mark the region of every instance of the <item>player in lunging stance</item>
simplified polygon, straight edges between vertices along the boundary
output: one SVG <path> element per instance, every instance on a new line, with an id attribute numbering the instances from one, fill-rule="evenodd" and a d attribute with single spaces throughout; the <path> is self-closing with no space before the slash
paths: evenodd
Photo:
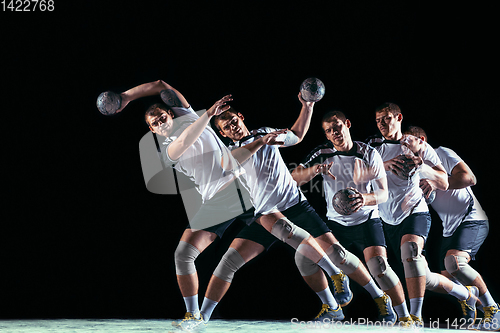
<path id="1" fill-rule="evenodd" d="M 129 102 L 142 97 L 160 94 L 164 103 L 153 104 L 146 112 L 145 119 L 151 131 L 166 138 L 161 151 L 161 155 L 166 165 L 184 174 L 193 180 L 202 199 L 203 203 L 197 213 L 190 220 L 180 240 L 174 255 L 177 279 L 186 307 L 185 319 L 199 317 L 198 290 L 198 277 L 194 261 L 217 237 L 221 237 L 227 228 L 242 211 L 241 203 L 235 188 L 237 181 L 242 195 L 246 197 L 244 176 L 242 177 L 239 163 L 244 161 L 265 144 L 274 144 L 280 132 L 271 133 L 240 149 L 230 152 L 209 125 L 210 119 L 230 107 L 224 104 L 232 100 L 230 95 L 224 97 L 202 115 L 198 117 L 182 94 L 164 81 L 160 80 L 137 86 L 122 93 L 122 104 L 119 113 L 127 106 Z"/>

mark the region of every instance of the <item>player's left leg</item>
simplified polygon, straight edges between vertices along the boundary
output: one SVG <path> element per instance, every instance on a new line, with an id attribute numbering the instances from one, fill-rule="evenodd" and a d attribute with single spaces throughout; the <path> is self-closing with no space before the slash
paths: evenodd
<path id="1" fill-rule="evenodd" d="M 221 300 L 228 290 L 232 282 L 235 273 L 245 264 L 257 256 L 265 250 L 264 246 L 256 242 L 247 239 L 239 238 L 235 238 L 217 266 L 209 282 L 200 312 L 204 321 L 208 322 L 214 309 Z"/>
<path id="2" fill-rule="evenodd" d="M 387 252 L 385 247 L 381 246 L 370 246 L 365 248 L 363 252 L 369 271 L 383 291 L 383 294 L 377 297 L 373 297 L 379 309 L 380 317 L 386 321 L 395 322 L 399 316 L 399 318 L 409 318 L 410 316 L 406 306 L 404 291 L 401 283 L 398 277 L 389 264 L 387 258 Z M 396 309 L 397 317 L 394 312 Z M 392 308 L 394 305 L 394 311 Z"/>
<path id="3" fill-rule="evenodd" d="M 423 326 L 422 315 L 422 308 L 426 285 L 426 277 L 427 263 L 425 258 L 422 254 L 422 250 L 424 246 L 424 239 L 420 236 L 412 234 L 405 234 L 401 239 L 401 258 L 403 265 L 405 278 L 408 294 L 410 301 L 410 314 L 415 323 Z"/>
<path id="4" fill-rule="evenodd" d="M 186 313 L 183 321 L 188 321 L 192 319 L 199 318 L 198 291 L 199 284 L 195 261 L 199 254 L 214 241 L 218 234 L 204 230 L 197 230 L 186 228 L 180 240 L 174 255 L 177 280 L 186 308 Z M 173 325 L 178 325 L 174 321 Z"/>
<path id="5" fill-rule="evenodd" d="M 489 330 L 494 328 L 492 323 L 497 323 L 495 330 L 500 329 L 500 308 L 491 295 L 481 275 L 468 264 L 472 257 L 466 252 L 452 249 L 447 252 L 444 262 L 447 272 L 450 275 L 464 285 L 473 286 L 478 289 L 478 297 L 482 304 L 482 308 L 484 313 L 485 324 L 483 329 Z"/>
<path id="6" fill-rule="evenodd" d="M 304 280 L 317 295 L 323 303 L 321 311 L 315 319 L 321 321 L 324 319 L 334 320 L 336 321 L 344 319 L 344 315 L 342 310 L 336 299 L 329 288 L 328 283 L 323 272 L 317 264 L 297 251 L 295 254 L 296 265 Z"/>
<path id="7" fill-rule="evenodd" d="M 286 243 L 292 247 L 297 251 L 317 264 L 331 276 L 336 268 L 336 267 L 311 235 L 306 231 L 293 223 L 281 213 L 277 212 L 262 216 L 256 221 L 260 224 L 269 232 L 284 243 Z"/>
<path id="8" fill-rule="evenodd" d="M 468 323 L 473 323 L 476 318 L 476 304 L 479 293 L 478 288 L 474 286 L 465 286 L 459 283 L 458 284 L 444 275 L 432 272 L 427 267 L 426 278 L 426 290 L 444 294 L 448 294 L 456 298 L 461 305 L 463 317 L 467 320 Z"/>

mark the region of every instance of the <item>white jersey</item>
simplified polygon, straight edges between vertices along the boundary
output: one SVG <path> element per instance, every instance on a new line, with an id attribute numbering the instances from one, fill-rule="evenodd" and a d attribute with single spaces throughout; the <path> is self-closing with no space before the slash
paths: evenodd
<path id="1" fill-rule="evenodd" d="M 484 220 L 488 219 L 486 215 L 473 193 L 470 187 L 459 189 L 453 189 L 445 191 L 436 191 L 436 196 L 431 205 L 442 220 L 444 237 L 449 237 L 454 233 L 457 228 L 463 221 Z M 459 163 L 463 161 L 453 150 L 443 147 L 438 147 L 435 151 L 439 157 L 448 175 L 451 176 L 453 168 Z"/>
<path id="2" fill-rule="evenodd" d="M 296 183 L 289 171 L 281 156 L 278 146 L 274 145 L 265 145 L 241 165 L 245 168 L 247 182 L 255 209 L 255 214 L 259 213 L 264 215 L 274 212 L 285 210 L 305 199 L 305 198 L 298 188 Z M 269 127 L 263 127 L 259 129 L 251 131 L 251 135 L 243 138 L 239 141 L 230 143 L 230 149 L 236 149 L 252 142 L 260 137 L 277 130 Z"/>
<path id="3" fill-rule="evenodd" d="M 172 160 L 168 154 L 168 147 L 185 129 L 199 118 L 192 108 L 172 107 L 172 110 L 175 115 L 174 122 L 174 129 L 171 136 L 167 137 L 163 144 L 165 148 L 166 164 L 174 167 L 175 169 L 189 177 L 194 183 L 204 202 L 210 199 L 219 191 L 235 178 L 232 171 L 223 170 L 222 164 L 223 160 L 227 161 L 232 158 L 231 152 L 229 150 L 218 137 L 211 127 L 207 126 L 195 143 L 186 150 L 178 160 Z"/>
<path id="4" fill-rule="evenodd" d="M 315 148 L 300 165 L 306 168 L 319 164 L 328 164 L 333 162 L 330 172 L 337 178 L 335 180 L 327 175 L 323 175 L 323 189 L 327 205 L 327 215 L 328 219 L 339 223 L 346 226 L 358 225 L 366 221 L 370 218 L 375 218 L 379 217 L 378 209 L 377 205 L 369 206 L 364 206 L 358 211 L 350 215 L 341 215 L 335 211 L 332 200 L 336 192 L 347 187 L 352 187 L 363 193 L 368 193 L 372 192 L 372 181 L 385 177 L 385 173 L 382 159 L 375 149 L 362 142 L 354 141 L 353 148 L 348 152 L 337 151 L 331 142 L 328 142 Z"/>
<path id="5" fill-rule="evenodd" d="M 407 217 L 413 213 L 428 212 L 428 207 L 422 191 L 419 186 L 420 178 L 420 172 L 417 172 L 408 179 L 401 179 L 390 171 L 387 171 L 388 193 L 388 200 L 384 203 L 379 204 L 380 215 L 383 221 L 391 225 L 398 225 Z M 412 154 L 408 148 L 399 141 L 385 140 L 380 137 L 376 137 L 369 140 L 369 144 L 379 152 L 383 161 L 387 161 L 397 156 L 404 154 Z M 433 167 L 441 163 L 436 153 L 432 147 L 423 141 L 422 143 L 424 147 L 421 151 L 420 156 L 426 165 Z"/>

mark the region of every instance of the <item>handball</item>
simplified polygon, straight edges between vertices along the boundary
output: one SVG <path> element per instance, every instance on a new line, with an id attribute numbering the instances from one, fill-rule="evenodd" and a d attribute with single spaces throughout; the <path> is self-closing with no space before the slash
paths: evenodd
<path id="1" fill-rule="evenodd" d="M 358 193 L 352 189 L 348 188 L 345 189 L 342 189 L 336 192 L 332 200 L 333 206 L 336 212 L 342 215 L 349 215 L 353 213 L 353 210 L 351 205 L 351 201 L 355 200 L 355 198 L 349 198 L 350 195 L 354 195 Z"/>
<path id="2" fill-rule="evenodd" d="M 100 94 L 97 99 L 97 107 L 102 114 L 107 115 L 112 115 L 116 113 L 120 109 L 122 100 L 121 96 L 111 91 L 107 91 Z"/>
<path id="3" fill-rule="evenodd" d="M 308 102 L 317 102 L 322 99 L 325 93 L 325 87 L 322 81 L 316 78 L 312 77 L 313 78 L 308 78 L 301 83 L 300 89 L 301 95 L 304 100 Z"/>

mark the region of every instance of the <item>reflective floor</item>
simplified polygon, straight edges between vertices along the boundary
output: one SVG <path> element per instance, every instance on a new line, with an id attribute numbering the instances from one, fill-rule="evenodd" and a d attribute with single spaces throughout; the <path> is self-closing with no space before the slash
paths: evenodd
<path id="1" fill-rule="evenodd" d="M 144 332 L 152 333 L 159 332 L 181 332 L 172 325 L 172 320 L 166 319 L 148 320 L 110 319 L 58 319 L 56 320 L 0 320 L 0 333 L 30 333 L 61 332 L 68 333 L 99 332 L 120 333 L 135 332 L 133 333 Z M 441 324 L 440 328 L 430 328 L 404 329 L 396 326 L 391 327 L 369 322 L 335 322 L 317 323 L 294 320 L 288 321 L 240 320 L 230 320 L 214 319 L 205 327 L 201 328 L 199 332 L 213 333 L 234 332 L 242 333 L 253 332 L 265 333 L 270 332 L 313 332 L 318 333 L 342 330 L 346 332 L 372 332 L 376 331 L 383 332 L 397 332 L 401 331 L 408 332 L 430 332 L 449 331 Z"/>

